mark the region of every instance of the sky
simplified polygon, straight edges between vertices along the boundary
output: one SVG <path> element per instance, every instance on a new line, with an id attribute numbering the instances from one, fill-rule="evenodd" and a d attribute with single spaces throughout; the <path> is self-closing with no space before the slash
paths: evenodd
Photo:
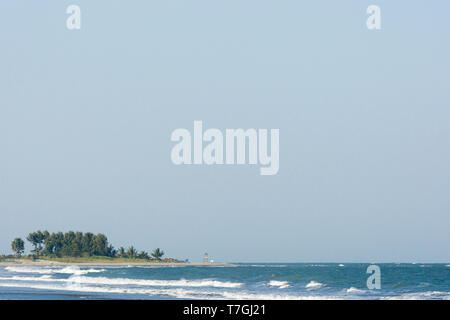
<path id="1" fill-rule="evenodd" d="M 106 234 L 115 247 L 133 245 L 139 250 L 163 249 L 167 256 L 199 262 L 206 251 L 216 262 L 450 262 L 450 1 L 372 1 L 220 0 L 115 1 L 107 0 L 1 1 L 0 7 L 0 252 L 11 253 L 10 241 L 39 229 L 52 232 L 74 230 Z M 204 128 L 251 128 L 280 129 L 280 167 L 277 175 L 261 176 L 257 165 L 174 165 L 171 160 L 171 132 L 179 127 L 192 131 L 194 120 L 202 120 Z M 81 30 L 66 29 L 66 8 L 73 3 L 81 8 Z M 367 30 L 367 6 L 374 4 L 381 8 L 381 30 Z"/>

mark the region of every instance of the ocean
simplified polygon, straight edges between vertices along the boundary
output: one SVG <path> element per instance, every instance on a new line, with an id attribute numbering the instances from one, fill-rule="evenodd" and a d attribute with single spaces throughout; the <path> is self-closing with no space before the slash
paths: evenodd
<path id="1" fill-rule="evenodd" d="M 181 299 L 427 299 L 450 300 L 450 265 L 442 264 L 377 264 L 381 270 L 381 289 L 368 290 L 366 282 L 369 275 L 366 271 L 369 264 L 308 263 L 288 264 L 238 264 L 231 266 L 172 266 L 82 267 L 72 266 L 56 267 L 14 266 L 0 267 L 0 299 Z"/>

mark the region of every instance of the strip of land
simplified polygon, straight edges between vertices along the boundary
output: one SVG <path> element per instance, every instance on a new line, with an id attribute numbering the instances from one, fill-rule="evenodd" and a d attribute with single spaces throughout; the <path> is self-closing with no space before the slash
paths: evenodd
<path id="1" fill-rule="evenodd" d="M 10 259 L 6 260 L 0 261 L 0 266 L 40 266 L 44 267 L 55 266 L 234 266 L 231 264 L 226 263 L 208 262 L 158 262 L 140 261 L 136 261 L 92 260 L 90 261 L 86 259 L 68 259 L 64 261 L 48 260 L 41 259 L 37 260 L 23 259 Z"/>

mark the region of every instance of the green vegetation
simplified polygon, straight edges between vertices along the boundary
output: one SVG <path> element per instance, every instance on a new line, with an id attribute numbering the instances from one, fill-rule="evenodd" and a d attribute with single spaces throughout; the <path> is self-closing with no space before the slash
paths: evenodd
<path id="1" fill-rule="evenodd" d="M 146 262 L 151 261 L 158 262 L 162 261 L 167 262 L 182 262 L 179 260 L 167 258 L 168 259 L 160 260 L 165 253 L 160 248 L 156 248 L 150 255 L 145 251 L 138 251 L 133 245 L 127 248 L 121 247 L 117 250 L 109 243 L 107 237 L 103 234 L 98 234 L 69 231 L 65 233 L 60 232 L 54 233 L 39 230 L 29 234 L 25 239 L 31 243 L 33 248 L 31 251 L 32 255 L 23 258 L 27 258 L 58 261 L 63 262 L 131 262 Z M 16 238 L 11 242 L 11 247 L 17 257 L 21 257 L 25 250 L 24 241 L 20 238 Z M 10 258 L 15 258 L 10 256 L 3 256 L 3 259 Z"/>
<path id="2" fill-rule="evenodd" d="M 46 239 L 49 235 L 47 231 L 46 230 L 43 234 L 41 231 L 37 231 L 29 234 L 26 239 L 34 246 L 34 249 L 32 251 L 35 255 L 39 256 L 41 254 L 42 250 L 42 244 Z"/>
<path id="3" fill-rule="evenodd" d="M 152 253 L 151 255 L 156 259 L 159 261 L 160 261 L 162 256 L 164 255 L 164 251 L 160 250 L 160 248 L 156 248 Z"/>
<path id="4" fill-rule="evenodd" d="M 12 250 L 15 252 L 18 257 L 20 257 L 24 252 L 24 241 L 20 238 L 16 238 L 12 241 L 11 246 Z"/>

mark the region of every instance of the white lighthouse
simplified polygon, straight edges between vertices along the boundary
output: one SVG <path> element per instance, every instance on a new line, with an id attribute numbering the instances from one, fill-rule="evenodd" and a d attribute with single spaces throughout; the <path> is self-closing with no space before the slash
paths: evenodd
<path id="1" fill-rule="evenodd" d="M 208 253 L 205 253 L 203 259 L 203 263 L 208 263 L 209 261 Z"/>

